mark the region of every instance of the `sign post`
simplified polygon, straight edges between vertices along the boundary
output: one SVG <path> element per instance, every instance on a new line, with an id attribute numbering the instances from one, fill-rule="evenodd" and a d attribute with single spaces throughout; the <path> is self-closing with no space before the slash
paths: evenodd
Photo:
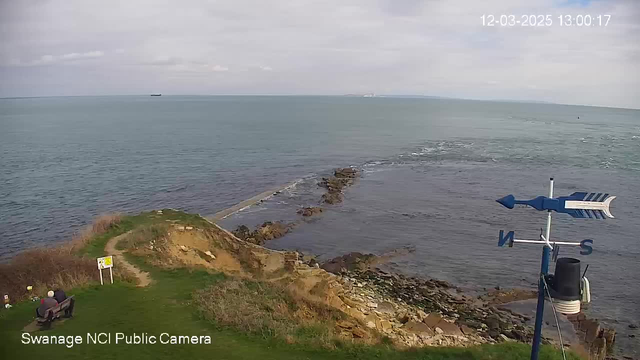
<path id="1" fill-rule="evenodd" d="M 531 360 L 538 360 L 539 350 L 541 344 L 546 281 L 545 277 L 548 273 L 551 250 L 554 250 L 554 258 L 556 257 L 560 245 L 580 246 L 582 255 L 591 255 L 593 241 L 589 239 L 578 242 L 550 241 L 552 212 L 565 213 L 575 218 L 593 218 L 597 219 L 614 218 L 609 209 L 611 202 L 617 197 L 607 194 L 597 193 L 576 192 L 568 196 L 554 198 L 554 179 L 550 178 L 549 197 L 539 196 L 530 200 L 516 200 L 512 194 L 497 200 L 500 204 L 512 210 L 515 205 L 524 205 L 532 207 L 539 211 L 547 210 L 547 219 L 545 235 L 540 234 L 540 240 L 527 240 L 515 239 L 515 231 L 510 231 L 505 235 L 503 230 L 500 230 L 498 246 L 504 246 L 507 242 L 509 247 L 513 247 L 514 243 L 522 243 L 543 245 L 540 273 L 538 284 L 538 295 L 535 324 L 535 330 L 532 345 Z"/>
<path id="2" fill-rule="evenodd" d="M 103 285 L 103 281 L 102 270 L 108 268 L 110 272 L 110 276 L 111 284 L 113 284 L 113 275 L 112 271 L 113 265 L 113 257 L 111 256 L 107 256 L 105 257 L 97 258 L 98 270 L 99 268 L 100 275 L 101 285 Z"/>

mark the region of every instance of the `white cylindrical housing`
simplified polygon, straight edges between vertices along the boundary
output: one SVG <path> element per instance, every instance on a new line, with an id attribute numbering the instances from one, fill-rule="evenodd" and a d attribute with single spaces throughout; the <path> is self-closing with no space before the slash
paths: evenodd
<path id="1" fill-rule="evenodd" d="M 581 304 L 580 300 L 567 301 L 558 299 L 553 299 L 553 303 L 557 311 L 564 314 L 575 314 L 579 313 L 581 308 Z"/>

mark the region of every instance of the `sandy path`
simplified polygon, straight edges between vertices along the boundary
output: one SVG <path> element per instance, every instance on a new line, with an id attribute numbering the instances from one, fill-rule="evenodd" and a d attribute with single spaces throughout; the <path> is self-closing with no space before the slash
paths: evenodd
<path id="1" fill-rule="evenodd" d="M 113 238 L 109 240 L 105 246 L 105 250 L 106 254 L 114 256 L 114 267 L 124 267 L 128 271 L 134 275 L 138 280 L 137 287 L 145 287 L 150 284 L 151 280 L 149 273 L 142 271 L 132 264 L 125 259 L 124 255 L 124 251 L 116 249 L 116 244 L 130 233 L 128 232 Z"/>

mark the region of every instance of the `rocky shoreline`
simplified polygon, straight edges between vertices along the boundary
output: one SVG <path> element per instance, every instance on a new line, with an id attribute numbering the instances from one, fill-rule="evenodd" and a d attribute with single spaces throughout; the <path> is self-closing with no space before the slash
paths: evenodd
<path id="1" fill-rule="evenodd" d="M 493 289 L 479 296 L 471 296 L 449 283 L 434 279 L 422 279 L 387 272 L 375 266 L 412 250 L 402 249 L 380 256 L 369 254 L 351 253 L 328 260 L 321 264 L 312 256 L 305 256 L 294 252 L 298 263 L 314 268 L 320 268 L 336 276 L 341 285 L 340 301 L 331 305 L 342 310 L 370 328 L 379 332 L 397 344 L 410 347 L 433 346 L 462 346 L 510 341 L 530 343 L 533 336 L 533 328 L 529 325 L 532 319 L 500 305 L 538 297 L 535 289 Z M 573 321 L 574 327 L 580 338 L 581 352 L 591 359 L 603 360 L 611 350 L 615 340 L 615 330 L 603 328 L 596 320 L 590 320 L 581 314 Z M 354 168 L 341 168 L 334 171 L 333 176 L 323 178 L 318 185 L 326 189 L 320 200 L 321 204 L 338 204 L 344 200 L 343 190 L 354 184 L 360 173 Z M 303 220 L 294 223 L 266 222 L 252 231 L 243 224 L 232 233 L 241 239 L 262 246 L 266 241 L 283 236 Z M 320 206 L 308 206 L 300 209 L 296 212 L 304 218 L 320 215 L 325 210 Z M 358 325 L 343 323 L 338 325 L 357 338 L 360 331 Z M 543 338 L 543 343 L 553 343 L 552 339 Z"/>
<path id="2" fill-rule="evenodd" d="M 285 235 L 301 222 L 297 222 L 285 223 L 281 221 L 267 221 L 252 230 L 246 225 L 239 225 L 232 232 L 235 236 L 245 241 L 258 245 L 262 245 L 267 241 L 279 238 Z M 343 191 L 346 187 L 351 186 L 360 174 L 356 169 L 348 167 L 334 170 L 334 175 L 327 178 L 323 178 L 318 185 L 327 189 L 326 193 L 322 195 L 320 202 L 332 205 L 342 202 L 343 198 Z M 296 213 L 306 218 L 321 214 L 325 210 L 319 206 L 309 206 L 298 209 Z"/>
<path id="3" fill-rule="evenodd" d="M 531 343 L 533 336 L 533 329 L 529 324 L 532 319 L 501 305 L 537 298 L 537 291 L 521 289 L 493 289 L 479 296 L 467 296 L 462 290 L 445 281 L 434 279 L 424 279 L 387 272 L 372 265 L 390 260 L 388 255 L 378 256 L 354 252 L 326 261 L 318 266 L 327 271 L 338 275 L 345 290 L 342 300 L 361 313 L 367 326 L 377 330 L 396 342 L 408 346 L 465 346 L 473 344 L 513 341 Z M 597 319 L 589 319 L 582 313 L 566 316 L 575 329 L 579 344 L 564 344 L 590 360 L 601 360 L 634 359 L 627 356 L 613 357 L 616 333 L 614 329 L 605 327 Z M 560 346 L 555 339 L 543 337 L 543 343 Z M 314 260 L 306 260 L 311 265 Z"/>
<path id="4" fill-rule="evenodd" d="M 509 341 L 529 342 L 533 334 L 532 329 L 525 324 L 528 318 L 505 309 L 500 309 L 492 304 L 492 299 L 499 298 L 496 293 L 487 300 L 464 295 L 461 290 L 449 283 L 434 279 L 422 279 L 386 272 L 378 268 L 370 268 L 370 264 L 375 263 L 378 257 L 370 254 L 351 253 L 325 262 L 320 266 L 325 270 L 340 276 L 345 292 L 342 300 L 365 316 L 365 324 L 380 331 L 386 336 L 407 346 L 452 345 L 458 346 L 467 344 L 490 343 Z"/>

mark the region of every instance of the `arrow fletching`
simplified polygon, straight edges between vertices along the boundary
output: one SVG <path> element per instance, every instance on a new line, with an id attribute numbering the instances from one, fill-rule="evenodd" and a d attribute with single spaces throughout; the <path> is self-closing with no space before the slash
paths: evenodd
<path id="1" fill-rule="evenodd" d="M 617 197 L 611 196 L 607 193 L 596 193 L 576 192 L 565 198 L 564 206 L 566 213 L 575 218 L 593 218 L 597 219 L 614 218 L 610 210 L 611 202 Z"/>

